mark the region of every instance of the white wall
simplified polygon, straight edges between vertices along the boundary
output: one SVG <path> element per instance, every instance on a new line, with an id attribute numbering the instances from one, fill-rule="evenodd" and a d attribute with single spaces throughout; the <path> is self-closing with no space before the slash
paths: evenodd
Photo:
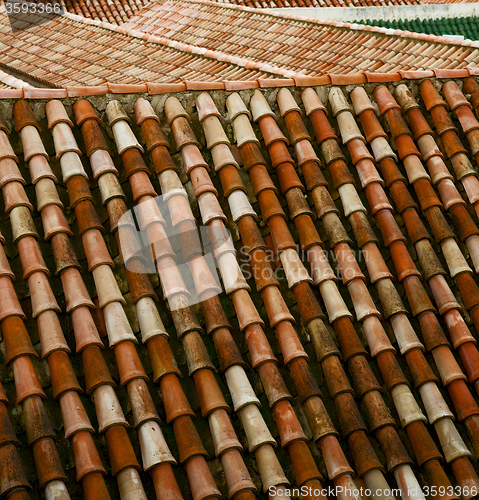
<path id="1" fill-rule="evenodd" d="M 267 9 L 277 13 L 282 12 L 302 16 L 341 21 L 347 22 L 351 22 L 368 19 L 375 20 L 380 19 L 385 20 L 404 19 L 433 19 L 443 17 L 460 17 L 479 16 L 479 3 L 457 3 L 451 4 L 410 5 L 402 6 L 372 7 L 331 7 L 311 8 L 307 7 L 303 8 L 283 8 Z"/>

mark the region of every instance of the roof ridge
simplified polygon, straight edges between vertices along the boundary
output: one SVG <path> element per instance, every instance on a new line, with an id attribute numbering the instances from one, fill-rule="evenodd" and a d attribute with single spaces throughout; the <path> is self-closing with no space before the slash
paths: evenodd
<path id="1" fill-rule="evenodd" d="M 384 84 L 431 78 L 443 79 L 461 79 L 479 75 L 479 68 L 468 67 L 459 69 L 438 69 L 415 71 L 402 70 L 392 73 L 375 73 L 363 72 L 352 74 L 328 74 L 320 76 L 308 76 L 302 75 L 287 79 L 261 79 L 236 81 L 232 80 L 214 81 L 190 81 L 186 80 L 180 83 L 166 83 L 148 82 L 140 84 L 120 84 L 110 83 L 94 86 L 67 86 L 60 88 L 46 88 L 28 87 L 5 89 L 0 89 L 0 99 L 20 98 L 31 99 L 48 99 L 53 98 L 60 99 L 70 97 L 86 97 L 95 95 L 118 94 L 139 94 L 144 93 L 150 95 L 166 94 L 190 91 L 205 91 L 222 90 L 228 92 L 233 92 L 241 90 L 292 87 L 303 89 L 307 87 L 325 86 L 330 85 L 334 86 L 363 85 L 367 83 Z"/>
<path id="2" fill-rule="evenodd" d="M 302 74 L 275 66 L 264 62 L 258 62 L 242 57 L 229 55 L 223 52 L 177 41 L 166 37 L 162 37 L 144 32 L 138 29 L 129 29 L 125 27 L 128 23 L 119 26 L 106 22 L 83 17 L 66 11 L 62 16 L 74 21 L 95 26 L 153 43 L 156 43 L 182 52 L 202 56 L 217 61 L 248 69 L 253 69 L 274 75 L 290 78 L 294 76 L 302 76 Z"/>
<path id="3" fill-rule="evenodd" d="M 441 44 L 479 48 L 479 41 L 453 39 L 439 36 L 413 32 L 360 24 L 352 22 L 346 22 L 302 16 L 295 14 L 290 14 L 282 11 L 277 13 L 277 9 L 266 8 L 262 9 L 234 4 L 224 3 L 211 0 L 181 0 L 185 2 L 208 5 L 220 8 L 237 10 L 250 12 L 277 17 L 281 18 L 313 23 L 314 24 L 349 29 L 353 31 L 375 32 L 379 34 L 404 38 L 410 38 L 415 40 L 432 42 Z M 153 1 L 144 7 L 146 9 L 158 2 Z M 126 24 L 130 23 L 132 19 L 136 18 L 139 13 L 131 17 Z"/>

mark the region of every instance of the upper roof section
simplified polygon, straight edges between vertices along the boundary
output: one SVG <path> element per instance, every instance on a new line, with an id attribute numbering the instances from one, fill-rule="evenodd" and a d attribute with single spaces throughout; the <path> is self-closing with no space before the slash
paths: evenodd
<path id="1" fill-rule="evenodd" d="M 287 69 L 292 72 L 314 76 L 329 73 L 338 74 L 362 71 L 377 72 L 392 72 L 400 70 L 418 70 L 438 68 L 460 68 L 476 64 L 478 43 L 468 41 L 460 48 L 449 39 L 438 37 L 339 22 L 268 13 L 258 10 L 227 6 L 206 0 L 159 0 L 150 3 L 136 16 L 122 27 L 128 30 L 137 30 L 158 35 L 192 45 L 220 51 L 234 57 L 241 57 L 255 62 L 262 61 Z"/>
<path id="2" fill-rule="evenodd" d="M 34 86 L 62 87 L 83 85 L 159 83 L 211 82 L 223 89 L 222 81 L 239 81 L 275 78 L 289 78 L 300 79 L 306 75 L 314 77 L 325 76 L 354 75 L 368 73 L 395 73 L 405 71 L 474 68 L 479 60 L 479 42 L 463 41 L 397 30 L 324 20 L 320 20 L 231 5 L 227 6 L 207 0 L 159 0 L 149 4 L 121 26 L 68 13 L 47 20 L 41 26 L 30 22 L 28 17 L 22 20 L 24 29 L 12 31 L 4 5 L 0 6 L 0 68 L 18 78 L 24 78 Z"/>
<path id="3" fill-rule="evenodd" d="M 303 7 L 357 7 L 380 6 L 405 5 L 416 5 L 423 2 L 416 0 L 230 0 L 218 0 L 218 3 L 233 4 L 257 8 L 286 8 L 290 7 L 294 8 Z"/>
<path id="4" fill-rule="evenodd" d="M 232 4 L 254 8 L 290 8 L 313 7 L 317 8 L 324 7 L 355 7 L 408 5 L 454 3 L 473 3 L 477 0 L 216 0 L 220 3 L 228 5 Z M 125 22 L 150 2 L 147 0 L 64 0 L 64 4 L 67 10 L 71 13 L 98 20 L 105 21 L 119 25 Z"/>
<path id="5" fill-rule="evenodd" d="M 218 3 L 228 5 L 236 5 L 254 8 L 294 8 L 311 7 L 315 8 L 328 7 L 351 7 L 390 6 L 455 3 L 475 3 L 477 0 L 217 0 Z M 145 6 L 149 4 L 149 0 L 63 0 L 63 4 L 68 12 L 89 18 L 108 22 L 119 25 L 127 21 Z"/>
<path id="6" fill-rule="evenodd" d="M 110 29 L 93 24 L 87 24 L 89 20 L 68 14 L 54 18 L 42 25 L 27 24 L 26 29 L 12 32 L 3 4 L 0 10 L 0 66 L 53 87 L 61 87 L 69 85 L 99 85 L 106 82 L 131 84 L 149 81 L 174 82 L 188 80 L 205 81 L 223 79 L 238 79 L 264 77 L 266 73 L 253 69 L 249 70 L 238 66 L 178 50 L 161 43 L 147 42 L 139 37 L 129 36 L 113 29 L 118 27 L 110 24 Z"/>
<path id="7" fill-rule="evenodd" d="M 111 23 L 114 24 L 121 24 L 133 16 L 147 4 L 149 0 L 64 0 L 64 4 L 68 12 L 89 18 Z"/>

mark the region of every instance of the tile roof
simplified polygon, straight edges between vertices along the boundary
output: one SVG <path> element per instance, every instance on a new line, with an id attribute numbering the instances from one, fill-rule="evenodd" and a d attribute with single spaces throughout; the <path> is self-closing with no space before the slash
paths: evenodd
<path id="1" fill-rule="evenodd" d="M 173 82 L 187 80 L 208 81 L 220 79 L 238 79 L 265 76 L 264 72 L 242 68 L 229 63 L 205 58 L 153 42 L 149 42 L 111 30 L 84 23 L 65 16 L 56 17 L 45 24 L 37 25 L 30 23 L 26 29 L 12 32 L 4 7 L 0 14 L 0 65 L 20 75 L 24 75 L 50 86 L 61 87 L 69 85 L 99 85 L 105 82 L 131 84 L 149 81 Z"/>
<path id="2" fill-rule="evenodd" d="M 222 85 L 221 81 L 253 81 L 260 78 L 260 85 L 268 85 L 267 78 L 300 78 L 304 76 L 336 75 L 336 83 L 341 83 L 341 75 L 351 75 L 352 80 L 365 79 L 357 72 L 394 73 L 400 70 L 455 69 L 476 66 L 479 42 L 454 40 L 412 32 L 313 19 L 235 6 L 223 6 L 207 0 L 161 0 L 150 4 L 126 23 L 120 26 L 67 13 L 53 18 L 40 25 L 34 25 L 39 19 L 21 19 L 25 29 L 12 31 L 3 6 L 0 11 L 0 49 L 0 67 L 19 78 L 26 78 L 43 86 L 62 88 L 81 85 L 101 87 L 105 83 L 118 84 L 201 82 Z"/>
<path id="3" fill-rule="evenodd" d="M 68 12 L 89 18 L 120 25 L 141 10 L 148 2 L 148 0 L 82 0 L 78 1 L 72 0 L 64 0 L 64 5 Z"/>
<path id="4" fill-rule="evenodd" d="M 218 3 L 232 4 L 256 8 L 286 8 L 290 7 L 295 8 L 308 7 L 312 8 L 327 7 L 357 7 L 380 6 L 405 5 L 416 5 L 421 2 L 417 0 L 218 0 Z"/>
<path id="5" fill-rule="evenodd" d="M 218 3 L 228 5 L 236 5 L 254 8 L 264 9 L 273 8 L 295 8 L 308 7 L 312 8 L 329 7 L 357 7 L 380 6 L 392 6 L 430 4 L 459 3 L 473 3 L 477 0 L 217 0 Z M 74 2 L 71 0 L 64 0 L 66 9 L 71 13 L 120 25 L 132 17 L 140 10 L 154 0 L 127 0 L 111 2 L 107 2 L 104 0 L 84 1 Z"/>
<path id="6" fill-rule="evenodd" d="M 30 471 L 31 497 L 101 499 L 228 498 L 249 500 L 275 486 L 274 498 L 287 498 L 287 485 L 384 488 L 479 487 L 474 465 L 479 455 L 479 355 L 475 339 L 479 326 L 479 227 L 479 183 L 475 166 L 479 157 L 479 82 L 474 78 L 435 78 L 347 86 L 277 87 L 236 92 L 191 90 L 147 99 L 134 94 L 52 100 L 0 100 L 0 180 L 5 216 L 0 225 L 0 316 L 2 335 L 0 378 L 0 450 L 0 497 L 27 500 L 28 481 L 19 464 Z M 210 239 L 200 241 L 195 224 L 207 225 Z M 6 395 L 20 410 L 5 412 Z M 138 227 L 146 233 L 143 251 L 137 238 Z M 8 417 L 20 431 L 15 438 Z M 124 214 L 136 207 L 135 220 Z M 161 192 L 167 205 L 155 202 Z"/>
<path id="7" fill-rule="evenodd" d="M 389 28 L 405 30 L 421 33 L 430 34 L 439 36 L 450 35 L 461 35 L 470 40 L 479 40 L 479 31 L 478 24 L 479 18 L 475 17 L 466 17 L 446 18 L 441 18 L 430 19 L 396 20 L 371 20 L 369 19 L 359 22 L 363 24 L 378 26 Z"/>
<path id="8" fill-rule="evenodd" d="M 415 69 L 463 67 L 467 64 L 461 54 L 475 65 L 475 51 L 465 47 L 458 48 L 450 53 L 431 42 L 445 42 L 442 38 L 397 31 L 366 27 L 360 25 L 301 18 L 297 16 L 275 15 L 273 11 L 266 13 L 262 11 L 221 5 L 205 0 L 160 0 L 149 4 L 136 16 L 123 26 L 124 29 L 137 29 L 147 33 L 157 34 L 176 41 L 219 51 L 233 57 L 242 57 L 255 62 L 264 61 L 300 74 L 319 75 L 326 73 L 349 73 L 361 71 L 382 72 L 392 72 L 401 69 Z M 383 33 L 399 36 L 387 37 Z"/>
<path id="9" fill-rule="evenodd" d="M 477 0 L 216 0 L 218 4 L 233 5 L 262 9 L 289 8 L 298 8 L 307 7 L 311 8 L 330 7 L 358 7 L 381 6 L 392 6 L 453 3 L 473 3 Z M 132 17 L 150 3 L 156 0 L 128 0 L 107 2 L 104 0 L 84 1 L 75 2 L 71 0 L 63 0 L 67 11 L 71 13 L 120 25 Z M 36 0 L 42 2 L 46 0 Z"/>

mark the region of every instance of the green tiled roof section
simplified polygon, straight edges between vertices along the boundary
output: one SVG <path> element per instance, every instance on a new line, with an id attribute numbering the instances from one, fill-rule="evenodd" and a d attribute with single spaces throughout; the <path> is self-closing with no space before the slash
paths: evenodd
<path id="1" fill-rule="evenodd" d="M 479 17 L 461 17 L 457 18 L 442 18 L 419 20 L 420 19 L 406 20 L 372 20 L 368 19 L 359 21 L 360 24 L 405 30 L 413 32 L 437 35 L 461 35 L 470 40 L 479 40 Z"/>

